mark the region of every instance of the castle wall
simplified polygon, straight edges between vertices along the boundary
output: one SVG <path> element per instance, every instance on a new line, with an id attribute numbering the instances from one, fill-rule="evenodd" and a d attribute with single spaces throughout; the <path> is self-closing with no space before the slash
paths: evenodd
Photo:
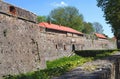
<path id="1" fill-rule="evenodd" d="M 114 44 L 113 44 L 106 40 L 103 41 L 97 40 L 86 39 L 86 37 L 70 33 L 58 31 L 53 30 L 40 27 L 36 24 L 36 18 L 37 16 L 32 13 L 27 11 L 3 2 L 1 0 L 0 2 L 0 72 L 0 76 L 11 74 L 17 74 L 24 73 L 37 70 L 37 69 L 41 69 L 46 68 L 46 63 L 44 63 L 48 60 L 52 60 L 65 56 L 69 56 L 73 53 L 72 52 L 74 46 L 75 50 L 81 50 L 100 49 L 109 49 L 110 47 L 114 49 L 115 48 Z M 11 6 L 11 10 L 10 8 Z"/>
<path id="2" fill-rule="evenodd" d="M 36 20 L 37 16 L 34 14 L 30 12 L 20 8 L 7 3 L 0 1 L 0 13 L 5 14 L 7 15 L 16 17 L 20 19 L 32 22 L 36 22 Z"/>
<path id="3" fill-rule="evenodd" d="M 88 38 L 90 39 L 88 39 L 85 37 L 81 35 L 80 37 L 80 35 L 76 35 L 71 33 L 61 32 L 55 30 L 47 29 L 48 30 L 43 33 L 46 35 L 46 41 L 45 43 L 46 47 L 44 48 L 45 52 L 43 53 L 45 53 L 45 57 L 46 61 L 49 60 L 53 60 L 64 56 L 68 56 L 72 55 L 73 46 L 74 44 L 75 50 L 98 50 L 107 49 L 105 50 L 110 49 L 115 49 L 116 47 L 116 46 L 115 42 L 112 42 L 106 39 L 98 40 Z"/>
<path id="4" fill-rule="evenodd" d="M 39 30 L 41 29 L 35 24 L 30 22 L 15 18 L 15 17 L 3 15 L 4 14 L 0 14 L 0 72 L 0 76 L 3 75 L 12 74 L 16 74 L 28 72 L 35 70 L 37 70 L 39 68 L 45 68 L 46 66 L 44 57 L 44 53 L 40 53 L 40 51 L 44 45 L 43 42 L 44 44 L 45 37 L 44 39 L 44 34 L 41 34 Z"/>

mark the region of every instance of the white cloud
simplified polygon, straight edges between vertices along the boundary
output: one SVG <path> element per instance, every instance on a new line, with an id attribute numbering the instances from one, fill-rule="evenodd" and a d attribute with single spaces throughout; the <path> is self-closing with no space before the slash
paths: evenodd
<path id="1" fill-rule="evenodd" d="M 64 6 L 68 6 L 68 4 L 62 1 L 59 3 L 55 2 L 50 5 L 60 7 Z"/>

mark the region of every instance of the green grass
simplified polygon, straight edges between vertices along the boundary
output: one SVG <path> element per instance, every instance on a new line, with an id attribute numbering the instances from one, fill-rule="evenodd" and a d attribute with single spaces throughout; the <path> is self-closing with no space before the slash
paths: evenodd
<path id="1" fill-rule="evenodd" d="M 86 62 L 92 61 L 96 59 L 98 59 L 109 56 L 114 53 L 113 51 L 109 52 L 111 51 L 107 51 L 103 53 L 99 53 L 95 55 L 93 53 L 93 57 L 92 55 L 89 57 L 84 57 L 76 55 L 68 57 L 64 57 L 59 59 L 57 59 L 53 61 L 47 61 L 47 69 L 35 71 L 36 72 L 32 72 L 24 74 L 17 75 L 13 76 L 9 75 L 4 77 L 6 79 L 49 79 L 54 76 L 58 76 L 63 74 L 68 71 L 69 71 L 74 68 L 78 66 L 80 66 L 84 64 Z"/>
<path id="2" fill-rule="evenodd" d="M 74 67 L 75 65 L 75 67 L 79 65 L 79 66 L 88 61 L 91 61 L 93 59 L 89 57 L 87 58 L 86 58 L 76 55 L 73 56 L 69 57 L 65 57 L 52 61 L 47 61 L 47 68 L 52 68 L 60 66 L 65 66 L 63 65 L 69 64 L 73 66 Z"/>

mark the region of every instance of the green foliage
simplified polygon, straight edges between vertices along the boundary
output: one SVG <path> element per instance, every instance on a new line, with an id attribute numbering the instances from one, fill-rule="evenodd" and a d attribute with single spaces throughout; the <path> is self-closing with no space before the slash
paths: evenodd
<path id="1" fill-rule="evenodd" d="M 63 66 L 59 66 L 52 68 L 45 69 L 43 70 L 39 70 L 32 73 L 21 74 L 19 75 L 13 76 L 9 75 L 4 77 L 4 79 L 49 79 L 54 76 L 58 76 L 63 74 L 69 70 L 72 66 L 71 64 L 66 64 Z"/>
<path id="2" fill-rule="evenodd" d="M 53 68 L 59 66 L 63 66 L 67 64 L 69 64 L 73 67 L 75 67 L 79 65 L 81 65 L 87 61 L 91 61 L 90 60 L 89 58 L 85 58 L 80 56 L 75 55 L 75 56 L 68 57 L 64 57 L 56 60 L 54 61 L 48 61 L 47 64 L 48 69 L 49 68 Z"/>
<path id="3" fill-rule="evenodd" d="M 120 40 L 120 9 L 119 11 L 120 4 L 120 0 L 97 0 L 98 2 L 98 7 L 101 7 L 104 12 L 104 17 L 105 15 L 106 20 L 110 25 L 111 23 L 112 31 L 113 31 L 116 38 L 117 38 L 117 46 L 119 50 L 120 48 L 120 42 L 118 40 Z"/>
<path id="4" fill-rule="evenodd" d="M 94 27 L 93 29 L 92 23 L 87 22 L 89 23 L 85 22 L 84 22 L 84 30 L 83 28 L 82 32 L 85 33 L 89 34 L 94 32 Z"/>
<path id="5" fill-rule="evenodd" d="M 120 0 L 97 0 L 98 4 L 97 3 L 98 7 L 102 8 L 103 12 L 104 10 L 104 15 L 106 20 L 111 26 L 114 33 L 114 34 L 119 41 L 120 39 L 120 8 L 119 10 L 120 6 Z M 120 48 L 120 44 L 117 43 L 118 48 Z"/>
<path id="6" fill-rule="evenodd" d="M 49 17 L 51 18 L 51 22 L 59 25 L 67 26 L 79 31 L 82 31 L 84 27 L 83 26 L 83 16 L 79 13 L 78 9 L 74 8 L 76 7 L 66 6 L 68 7 L 60 7 L 55 9 L 50 12 Z"/>
<path id="7" fill-rule="evenodd" d="M 4 77 L 4 79 L 50 79 L 54 76 L 59 76 L 72 69 L 73 68 L 74 68 L 83 64 L 86 62 L 92 61 L 92 60 L 105 57 L 111 55 L 114 50 L 93 50 L 95 51 L 89 50 L 85 50 L 87 51 L 78 51 L 76 52 L 82 55 L 80 56 L 76 55 L 69 57 L 65 57 L 52 61 L 47 61 L 47 66 L 48 68 L 43 70 L 39 70 L 37 71 L 24 74 L 16 75 L 15 76 L 9 75 Z M 83 56 L 82 54 L 85 53 L 84 55 L 86 56 Z"/>
<path id="8" fill-rule="evenodd" d="M 38 16 L 37 19 L 38 23 L 43 22 L 47 22 L 47 20 L 46 16 Z"/>
<path id="9" fill-rule="evenodd" d="M 92 61 L 91 60 L 90 58 L 84 58 L 76 55 L 74 56 L 68 57 L 64 57 L 53 61 L 49 61 L 47 62 L 47 66 L 48 68 L 43 70 L 39 70 L 31 73 L 16 75 L 18 76 L 13 76 L 9 75 L 4 78 L 7 79 L 49 79 L 54 76 L 58 76 L 63 74 L 73 68 L 79 65 L 81 65 L 86 62 L 88 61 Z"/>
<path id="10" fill-rule="evenodd" d="M 95 32 L 98 33 L 102 34 L 103 32 L 103 27 L 100 23 L 96 22 L 94 22 L 93 25 Z"/>

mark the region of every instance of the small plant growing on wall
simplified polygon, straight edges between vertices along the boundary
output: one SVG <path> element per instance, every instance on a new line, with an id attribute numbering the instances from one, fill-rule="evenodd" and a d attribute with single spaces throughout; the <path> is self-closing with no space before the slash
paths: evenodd
<path id="1" fill-rule="evenodd" d="M 4 37 L 8 36 L 7 35 L 7 30 L 6 28 L 3 32 Z"/>

